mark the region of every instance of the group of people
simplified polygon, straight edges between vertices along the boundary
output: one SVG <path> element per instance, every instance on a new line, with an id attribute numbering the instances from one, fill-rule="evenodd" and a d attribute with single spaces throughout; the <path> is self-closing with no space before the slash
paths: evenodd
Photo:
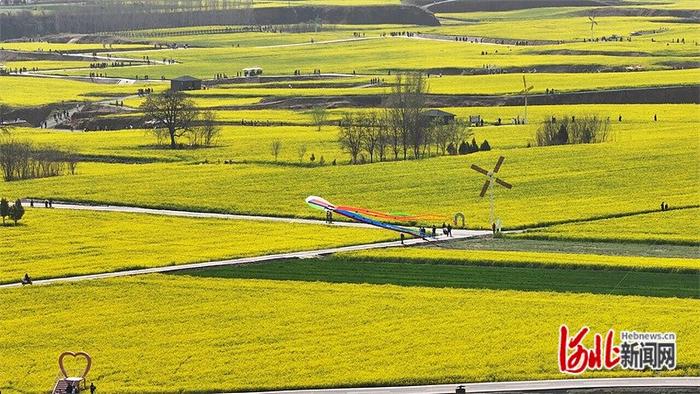
<path id="1" fill-rule="evenodd" d="M 255 120 L 249 120 L 241 119 L 241 125 L 246 126 L 271 126 L 278 125 L 282 126 L 284 122 L 275 122 L 268 120 L 263 121 Z"/>
<path id="2" fill-rule="evenodd" d="M 53 200 L 51 199 L 46 199 L 48 200 L 44 200 L 44 204 L 45 208 L 53 208 Z M 32 199 L 30 199 L 30 207 L 34 208 L 35 201 Z"/>
<path id="3" fill-rule="evenodd" d="M 419 227 L 419 237 L 424 238 L 429 236 L 435 239 L 437 236 L 437 228 L 434 224 L 430 229 L 430 235 L 428 235 L 428 231 L 424 226 Z M 448 237 L 452 237 L 452 232 L 453 228 L 451 224 L 442 223 L 442 232 L 444 236 Z M 405 240 L 405 234 L 401 232 L 400 236 L 401 240 L 401 244 L 403 245 Z"/>
<path id="4" fill-rule="evenodd" d="M 137 91 L 137 95 L 140 96 L 148 95 L 149 94 L 153 92 L 153 89 L 151 88 L 139 88 Z"/>
<path id="5" fill-rule="evenodd" d="M 662 202 L 661 205 L 661 211 L 667 211 L 669 210 L 669 206 L 668 203 L 664 202 Z"/>
<path id="6" fill-rule="evenodd" d="M 78 394 L 80 390 L 78 386 L 73 384 L 69 382 L 65 390 L 65 394 Z M 91 394 L 94 394 L 96 390 L 96 386 L 92 382 L 89 388 Z"/>
<path id="7" fill-rule="evenodd" d="M 67 110 L 62 110 L 61 112 L 55 113 L 52 115 L 55 122 L 56 122 L 69 119 L 71 115 L 70 114 Z"/>

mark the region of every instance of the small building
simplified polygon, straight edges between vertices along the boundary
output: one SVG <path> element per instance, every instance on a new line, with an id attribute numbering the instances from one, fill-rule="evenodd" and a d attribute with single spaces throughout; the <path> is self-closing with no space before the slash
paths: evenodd
<path id="1" fill-rule="evenodd" d="M 202 86 L 202 80 L 200 79 L 189 76 L 180 76 L 182 77 L 175 78 L 171 80 L 171 90 L 174 91 L 200 90 Z"/>
<path id="2" fill-rule="evenodd" d="M 481 117 L 480 115 L 470 115 L 469 118 L 469 125 L 472 126 L 480 126 L 482 122 Z"/>
<path id="3" fill-rule="evenodd" d="M 455 121 L 456 115 L 448 112 L 437 109 L 431 109 L 424 112 L 420 115 L 430 123 L 435 123 L 445 125 Z"/>
<path id="4" fill-rule="evenodd" d="M 260 67 L 253 67 L 249 68 L 244 68 L 243 71 L 243 76 L 246 77 L 253 77 L 258 76 L 263 74 L 263 69 Z"/>

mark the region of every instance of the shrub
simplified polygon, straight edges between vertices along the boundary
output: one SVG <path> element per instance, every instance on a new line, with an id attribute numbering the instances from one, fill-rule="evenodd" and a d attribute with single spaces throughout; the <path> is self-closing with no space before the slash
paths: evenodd
<path id="1" fill-rule="evenodd" d="M 10 206 L 9 212 L 9 216 L 14 222 L 16 226 L 18 222 L 21 218 L 22 218 L 25 212 L 24 208 L 21 203 L 21 200 L 17 199 L 14 205 Z"/>
<path id="2" fill-rule="evenodd" d="M 0 215 L 2 218 L 3 225 L 5 225 L 5 219 L 10 216 L 10 207 L 7 199 L 3 198 L 0 201 Z"/>
<path id="3" fill-rule="evenodd" d="M 469 153 L 479 152 L 479 146 L 476 141 L 474 137 L 469 148 Z"/>
<path id="4" fill-rule="evenodd" d="M 458 153 L 461 155 L 464 155 L 470 153 L 469 146 L 465 141 L 462 141 L 459 147 Z"/>

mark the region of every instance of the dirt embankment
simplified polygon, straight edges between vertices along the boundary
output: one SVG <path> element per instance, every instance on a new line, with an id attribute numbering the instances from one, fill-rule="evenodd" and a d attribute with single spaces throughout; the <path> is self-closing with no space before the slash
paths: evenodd
<path id="1" fill-rule="evenodd" d="M 473 0 L 448 0 L 446 1 L 428 2 L 423 8 L 435 13 L 451 13 L 474 12 L 484 11 L 489 12 L 508 11 L 537 8 L 554 7 L 599 7 L 623 4 L 616 0 L 607 1 L 589 0 L 503 0 L 495 1 Z"/>
<path id="2" fill-rule="evenodd" d="M 551 94 L 536 94 L 528 96 L 528 105 L 595 104 L 700 104 L 700 85 L 692 86 L 674 86 L 588 91 L 570 92 Z M 386 98 L 382 95 L 363 95 L 361 96 L 312 97 L 269 97 L 262 100 L 260 104 L 247 106 L 235 107 L 239 109 L 306 109 L 321 105 L 331 108 L 356 107 L 380 107 Z M 427 105 L 433 107 L 497 106 L 515 106 L 523 104 L 523 96 L 517 95 L 428 95 Z"/>
<path id="3" fill-rule="evenodd" d="M 33 126 L 37 127 L 50 116 L 51 112 L 59 112 L 63 110 L 68 110 L 74 107 L 78 103 L 65 103 L 61 104 L 54 104 L 32 107 L 12 108 L 7 112 L 5 113 L 4 118 L 8 120 L 23 119 Z"/>

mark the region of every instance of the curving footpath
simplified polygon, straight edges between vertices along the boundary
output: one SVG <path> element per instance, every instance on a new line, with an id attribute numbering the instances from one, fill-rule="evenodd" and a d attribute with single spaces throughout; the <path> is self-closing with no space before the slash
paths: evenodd
<path id="1" fill-rule="evenodd" d="M 254 394 L 399 394 L 442 394 L 455 393 L 459 386 L 463 386 L 466 393 L 522 392 L 551 392 L 555 390 L 563 393 L 570 390 L 580 393 L 591 389 L 600 393 L 600 389 L 633 388 L 646 389 L 645 392 L 655 392 L 662 393 L 670 391 L 670 389 L 683 390 L 683 392 L 695 392 L 700 391 L 700 377 L 689 377 L 655 378 L 613 378 L 579 379 L 546 380 L 536 381 L 502 382 L 452 384 L 415 386 L 377 387 L 328 389 L 296 390 L 254 392 Z"/>

